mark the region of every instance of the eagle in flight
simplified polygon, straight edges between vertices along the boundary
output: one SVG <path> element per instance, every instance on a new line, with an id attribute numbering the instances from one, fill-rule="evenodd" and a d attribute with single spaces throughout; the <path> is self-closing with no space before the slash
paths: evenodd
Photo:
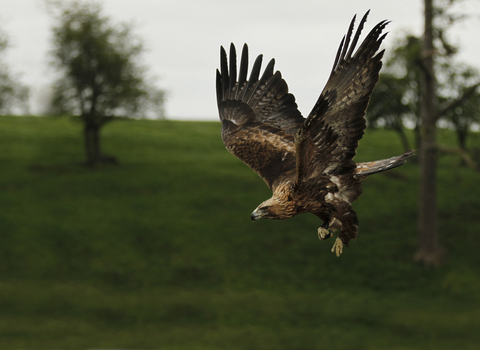
<path id="1" fill-rule="evenodd" d="M 340 231 L 332 250 L 338 257 L 351 239 L 357 238 L 358 226 L 357 215 L 350 204 L 362 194 L 361 182 L 370 175 L 401 166 L 414 152 L 410 151 L 392 158 L 357 164 L 354 159 L 358 145 L 366 127 L 365 112 L 374 87 L 378 80 L 384 51 L 377 52 L 385 36 L 382 32 L 389 21 L 382 21 L 374 27 L 355 52 L 356 46 L 367 17 L 368 11 L 361 21 L 352 40 L 355 16 L 340 44 L 329 79 L 314 107 L 306 119 L 298 111 L 294 96 L 288 92 L 287 84 L 279 71 L 274 72 L 274 58 L 269 62 L 261 76 L 262 55 L 257 56 L 247 80 L 248 62 L 248 47 L 244 44 L 237 76 L 237 59 L 234 44 L 230 46 L 229 61 L 223 47 L 221 47 L 221 68 L 216 73 L 216 92 L 220 119 L 222 123 L 222 138 L 227 150 L 248 165 L 263 179 L 273 192 L 272 197 L 259 205 L 250 216 L 253 221 L 261 219 L 287 219 L 306 212 L 313 213 L 324 222 L 318 229 L 319 240 L 330 238 L 335 230 Z"/>

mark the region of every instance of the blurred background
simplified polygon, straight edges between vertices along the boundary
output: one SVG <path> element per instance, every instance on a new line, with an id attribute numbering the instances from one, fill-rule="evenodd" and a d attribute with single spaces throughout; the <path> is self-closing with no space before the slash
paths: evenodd
<path id="1" fill-rule="evenodd" d="M 390 20 L 387 30 L 390 34 L 383 47 L 391 48 L 397 39 L 405 37 L 408 32 L 420 37 L 423 32 L 423 4 L 421 0 L 407 0 L 400 2 L 376 0 L 352 1 L 348 0 L 332 1 L 298 1 L 294 4 L 285 0 L 242 1 L 244 2 L 208 0 L 196 1 L 102 0 L 103 15 L 110 17 L 114 24 L 125 22 L 133 26 L 135 35 L 143 40 L 145 49 L 142 58 L 157 86 L 167 91 L 166 110 L 169 118 L 217 120 L 214 93 L 214 71 L 218 66 L 220 45 L 227 47 L 232 41 L 239 49 L 245 42 L 249 45 L 252 58 L 262 53 L 267 60 L 275 56 L 278 66 L 296 97 L 301 111 L 306 114 L 310 111 L 328 77 L 339 43 L 354 15 L 361 17 L 367 10 L 371 10 L 365 32 L 382 20 Z M 18 73 L 20 81 L 30 87 L 30 102 L 31 112 L 36 115 L 45 112 L 51 86 L 56 77 L 56 70 L 50 66 L 54 22 L 52 1 L 26 0 L 9 1 L 1 0 L 1 29 L 8 34 L 10 46 L 3 57 L 13 71 Z M 480 49 L 476 43 L 480 25 L 478 18 L 480 7 L 478 0 L 455 1 L 453 12 L 469 16 L 449 28 L 449 38 L 460 47 L 458 56 L 467 63 L 477 66 Z M 451 1 L 441 0 L 446 6 Z"/>
<path id="2" fill-rule="evenodd" d="M 0 349 L 368 349 L 477 349 L 480 345 L 480 274 L 479 247 L 480 81 L 477 38 L 480 31 L 480 3 L 474 0 L 340 1 L 332 2 L 296 1 L 112 1 L 0 0 L 0 275 Z M 215 99 L 214 80 L 221 46 L 249 44 L 251 63 L 257 54 L 275 59 L 304 116 L 308 115 L 328 77 L 339 44 L 354 14 L 360 17 L 371 8 L 365 34 L 380 20 L 391 19 L 383 46 L 386 51 L 382 73 L 367 112 L 368 127 L 355 160 L 367 161 L 395 156 L 408 149 L 417 149 L 417 156 L 398 169 L 369 178 L 364 184 L 364 194 L 354 205 L 360 220 L 359 238 L 338 258 L 330 252 L 333 241 L 318 241 L 316 230 L 322 224 L 311 214 L 283 221 L 250 222 L 250 212 L 272 194 L 257 175 L 226 151 L 221 140 Z"/>

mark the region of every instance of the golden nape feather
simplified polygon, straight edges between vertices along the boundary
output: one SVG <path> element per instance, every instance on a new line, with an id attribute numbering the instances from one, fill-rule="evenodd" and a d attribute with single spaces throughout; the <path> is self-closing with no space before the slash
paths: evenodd
<path id="1" fill-rule="evenodd" d="M 216 74 L 216 93 L 220 119 L 222 123 L 222 139 L 228 151 L 245 163 L 262 178 L 272 191 L 272 197 L 259 205 L 250 216 L 253 221 L 261 219 L 285 219 L 307 212 L 313 213 L 323 221 L 317 232 L 320 241 L 331 237 L 335 231 L 340 231 L 332 250 L 338 257 L 351 239 L 357 238 L 358 228 L 357 216 L 351 205 L 362 193 L 361 180 L 371 175 L 401 166 L 415 152 L 409 151 L 401 155 L 387 159 L 357 164 L 354 160 L 359 141 L 362 137 L 366 126 L 365 112 L 382 64 L 383 51 L 378 51 L 386 35 L 381 33 L 389 21 L 380 21 L 356 48 L 368 15 L 368 11 L 360 22 L 354 35 L 354 18 L 340 44 L 329 79 L 308 117 L 304 118 L 298 109 L 295 100 L 280 72 L 274 70 L 275 60 L 271 60 L 260 75 L 263 57 L 259 54 L 248 73 L 249 57 L 248 46 L 244 44 L 238 70 L 236 48 L 231 44 L 228 57 L 223 46 L 220 52 L 220 68 Z"/>

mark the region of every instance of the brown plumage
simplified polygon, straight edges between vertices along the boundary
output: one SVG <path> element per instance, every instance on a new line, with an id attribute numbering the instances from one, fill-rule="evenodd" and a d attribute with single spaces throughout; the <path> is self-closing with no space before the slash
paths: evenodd
<path id="1" fill-rule="evenodd" d="M 318 230 L 319 239 L 330 238 L 333 230 L 341 230 L 332 250 L 338 256 L 351 239 L 356 238 L 358 229 L 357 216 L 350 204 L 361 195 L 361 180 L 372 174 L 398 167 L 413 155 L 412 151 L 384 160 L 357 164 L 353 159 L 366 125 L 364 116 L 371 94 L 378 79 L 383 51 L 376 53 L 386 34 L 380 34 L 388 22 L 384 21 L 377 24 L 354 53 L 355 48 L 369 12 L 363 17 L 351 43 L 355 17 L 341 43 L 328 81 L 313 109 L 306 119 L 298 111 L 294 96 L 288 92 L 288 88 L 279 71 L 274 72 L 274 59 L 270 61 L 260 78 L 262 55 L 258 56 L 247 80 L 248 62 L 248 46 L 244 45 L 237 77 L 236 51 L 233 43 L 230 47 L 229 63 L 225 50 L 221 47 L 221 69 L 217 73 L 216 87 L 219 113 L 222 124 L 222 138 L 227 150 L 244 162 L 263 178 L 273 192 L 272 197 L 259 205 L 252 214 L 252 220 L 265 219 L 284 219 L 308 212 L 315 214 L 324 222 Z"/>

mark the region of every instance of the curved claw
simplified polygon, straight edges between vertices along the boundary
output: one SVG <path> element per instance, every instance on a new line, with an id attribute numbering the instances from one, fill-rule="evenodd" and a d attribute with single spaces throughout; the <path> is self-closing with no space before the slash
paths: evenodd
<path id="1" fill-rule="evenodd" d="M 343 244 L 342 240 L 338 237 L 337 237 L 335 242 L 331 250 L 331 252 L 336 254 L 337 257 L 339 257 L 343 251 Z"/>
<path id="2" fill-rule="evenodd" d="M 332 231 L 323 227 L 319 227 L 318 230 L 318 236 L 320 240 L 325 240 L 331 237 L 332 237 Z"/>

